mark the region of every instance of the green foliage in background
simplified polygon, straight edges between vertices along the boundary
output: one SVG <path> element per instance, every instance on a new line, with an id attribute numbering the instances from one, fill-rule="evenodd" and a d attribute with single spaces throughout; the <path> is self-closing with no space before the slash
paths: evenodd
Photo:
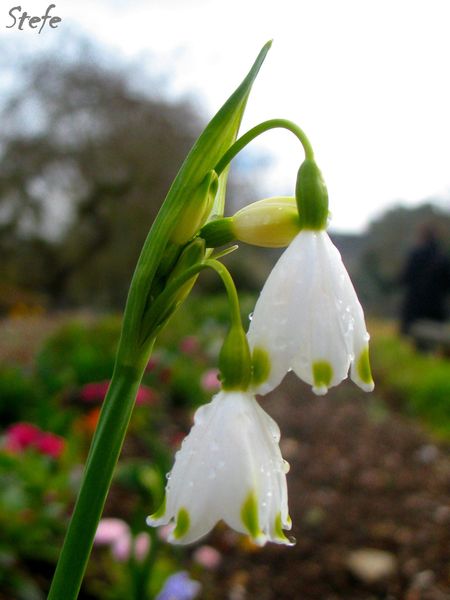
<path id="1" fill-rule="evenodd" d="M 419 353 L 408 341 L 389 333 L 383 333 L 377 334 L 375 329 L 371 345 L 372 367 L 377 385 L 403 409 L 409 414 L 420 419 L 439 436 L 450 439 L 450 359 L 428 354 Z"/>

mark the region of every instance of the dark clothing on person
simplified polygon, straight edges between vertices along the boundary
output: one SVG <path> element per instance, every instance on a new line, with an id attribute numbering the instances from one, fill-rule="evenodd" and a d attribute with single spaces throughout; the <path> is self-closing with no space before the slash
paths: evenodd
<path id="1" fill-rule="evenodd" d="M 406 286 L 406 290 L 401 317 L 401 331 L 405 334 L 409 333 L 412 324 L 419 319 L 438 321 L 446 321 L 446 295 L 450 289 L 450 261 L 441 251 L 436 239 L 429 239 L 412 250 L 406 262 L 400 282 Z"/>

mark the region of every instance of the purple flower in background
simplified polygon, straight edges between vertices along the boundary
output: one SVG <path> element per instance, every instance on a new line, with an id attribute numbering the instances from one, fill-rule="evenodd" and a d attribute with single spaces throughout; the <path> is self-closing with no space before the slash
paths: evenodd
<path id="1" fill-rule="evenodd" d="M 166 581 L 163 588 L 156 598 L 156 600 L 194 600 L 200 591 L 201 587 L 200 583 L 190 578 L 187 572 L 181 571 L 169 577 Z"/>

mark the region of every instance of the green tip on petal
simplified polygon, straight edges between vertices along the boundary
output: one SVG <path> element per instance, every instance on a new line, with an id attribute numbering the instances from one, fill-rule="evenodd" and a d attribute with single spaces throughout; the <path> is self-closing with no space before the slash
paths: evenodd
<path id="1" fill-rule="evenodd" d="M 361 382 L 369 386 L 373 385 L 373 380 L 370 366 L 368 345 L 361 353 L 357 361 L 356 368 L 357 374 Z"/>
<path id="2" fill-rule="evenodd" d="M 268 378 L 270 374 L 271 368 L 270 359 L 267 351 L 260 347 L 255 347 L 252 354 L 252 381 L 253 385 L 257 386 L 265 382 Z"/>
<path id="3" fill-rule="evenodd" d="M 283 522 L 281 518 L 281 512 L 279 512 L 275 518 L 274 529 L 275 535 L 278 541 L 282 542 L 288 546 L 294 546 L 295 542 L 294 538 L 290 539 L 284 535 L 283 526 Z M 291 520 L 288 516 L 289 521 L 288 523 L 288 527 L 292 526 L 291 525 Z"/>
<path id="4" fill-rule="evenodd" d="M 173 532 L 174 539 L 179 539 L 185 536 L 189 529 L 190 523 L 190 519 L 188 511 L 184 507 L 179 509 L 177 517 L 176 526 Z"/>
<path id="5" fill-rule="evenodd" d="M 314 391 L 317 393 L 325 393 L 330 385 L 332 378 L 333 374 L 333 370 L 331 364 L 326 361 L 315 361 L 312 366 L 314 386 Z"/>
<path id="6" fill-rule="evenodd" d="M 244 525 L 253 539 L 258 540 L 263 534 L 259 526 L 258 506 L 257 501 L 256 494 L 252 490 L 248 495 L 242 506 L 241 513 L 241 518 Z"/>
<path id="7" fill-rule="evenodd" d="M 162 503 L 155 513 L 154 513 L 148 517 L 148 521 L 154 521 L 159 519 L 163 517 L 165 513 L 166 509 L 166 497 L 164 497 L 164 499 Z"/>

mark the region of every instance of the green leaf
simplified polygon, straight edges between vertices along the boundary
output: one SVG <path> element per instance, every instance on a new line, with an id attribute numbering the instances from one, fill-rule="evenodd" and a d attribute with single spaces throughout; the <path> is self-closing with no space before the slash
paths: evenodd
<path id="1" fill-rule="evenodd" d="M 148 300 L 148 296 L 155 274 L 173 230 L 179 220 L 183 218 L 183 210 L 196 190 L 209 171 L 211 171 L 224 153 L 236 139 L 241 121 L 252 85 L 272 43 L 268 42 L 262 49 L 248 74 L 240 85 L 209 123 L 189 153 L 173 183 L 146 240 L 133 277 L 125 311 L 120 351 L 120 359 L 123 364 L 131 364 L 136 360 L 136 356 L 139 351 L 139 343 L 141 322 Z M 223 210 L 227 172 L 223 171 L 219 179 L 219 188 L 212 212 L 221 214 Z"/>

